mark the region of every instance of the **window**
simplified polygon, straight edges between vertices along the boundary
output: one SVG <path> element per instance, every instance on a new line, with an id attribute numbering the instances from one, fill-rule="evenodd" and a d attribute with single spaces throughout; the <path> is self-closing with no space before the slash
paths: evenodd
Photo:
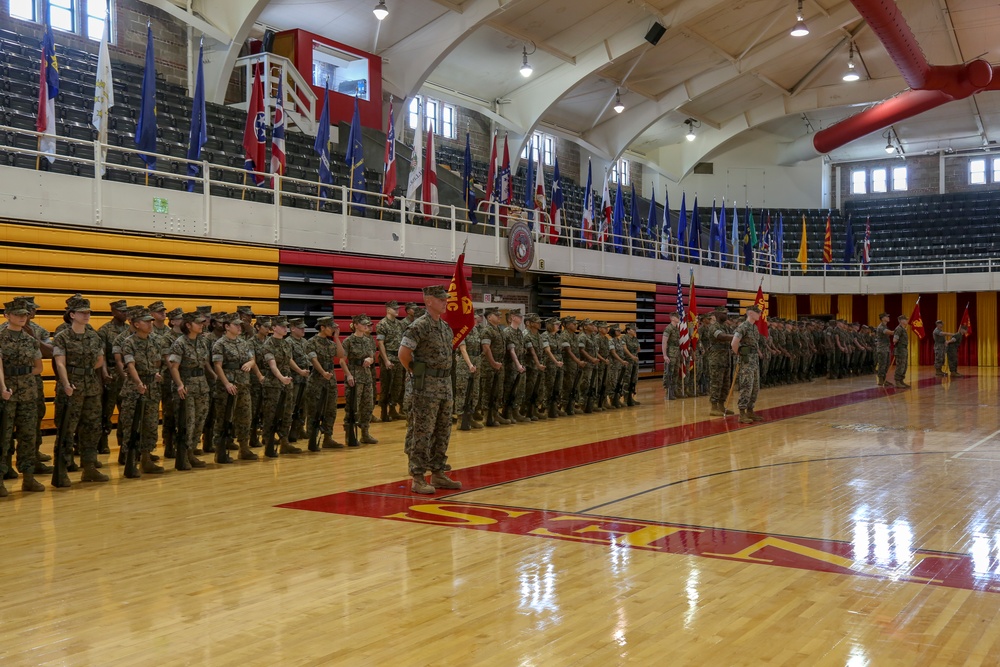
<path id="1" fill-rule="evenodd" d="M 109 0 L 9 0 L 9 15 L 14 18 L 37 22 L 44 22 L 47 15 L 53 29 L 79 34 L 100 42 L 104 32 L 106 18 L 111 15 L 111 6 Z"/>
<path id="2" fill-rule="evenodd" d="M 986 184 L 986 159 L 974 159 L 969 161 L 969 184 Z"/>
<path id="3" fill-rule="evenodd" d="M 553 166 L 555 153 L 555 139 L 551 136 L 540 132 L 536 132 L 531 135 L 530 141 L 526 143 L 521 153 L 522 159 L 527 159 L 529 145 L 533 151 L 536 160 L 540 160 L 545 166 Z"/>
<path id="4" fill-rule="evenodd" d="M 620 181 L 622 186 L 629 186 L 631 182 L 630 175 L 630 165 L 628 160 L 624 159 L 620 159 L 613 167 L 609 174 L 609 183 L 616 184 Z"/>
<path id="5" fill-rule="evenodd" d="M 883 193 L 887 192 L 887 170 L 883 168 L 872 169 L 872 193 Z"/>
<path id="6" fill-rule="evenodd" d="M 992 177 L 993 183 L 1000 182 L 1000 158 L 993 158 L 992 163 L 992 172 L 993 178 Z"/>
<path id="7" fill-rule="evenodd" d="M 905 191 L 908 189 L 907 178 L 907 167 L 903 166 L 901 167 L 894 167 L 892 171 L 892 189 L 895 191 Z"/>
<path id="8" fill-rule="evenodd" d="M 426 99 L 424 105 L 425 129 L 431 132 L 436 132 L 438 116 L 438 102 L 431 99 Z"/>
<path id="9" fill-rule="evenodd" d="M 407 124 L 412 129 L 417 128 L 417 120 L 422 110 L 425 118 L 425 129 L 445 137 L 454 139 L 456 135 L 456 112 L 455 107 L 433 99 L 423 97 L 418 95 L 414 97 L 408 105 Z"/>
<path id="10" fill-rule="evenodd" d="M 851 194 L 867 194 L 867 173 L 863 170 L 856 170 L 851 172 Z"/>
<path id="11" fill-rule="evenodd" d="M 441 104 L 441 125 L 440 134 L 444 137 L 452 139 L 456 139 L 455 128 L 455 109 L 452 105 Z"/>
<path id="12" fill-rule="evenodd" d="M 364 100 L 369 100 L 369 63 L 367 58 L 343 51 L 328 45 L 313 41 L 313 53 L 312 84 L 319 87 L 329 86 L 331 90 L 350 96 L 356 96 Z"/>

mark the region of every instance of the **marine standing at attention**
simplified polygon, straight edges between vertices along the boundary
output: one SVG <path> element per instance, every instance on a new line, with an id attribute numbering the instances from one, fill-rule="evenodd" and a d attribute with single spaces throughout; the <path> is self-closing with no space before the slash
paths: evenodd
<path id="1" fill-rule="evenodd" d="M 746 318 L 737 328 L 733 336 L 731 347 L 733 353 L 739 355 L 739 370 L 738 374 L 740 423 L 750 423 L 763 420 L 753 410 L 760 388 L 759 358 L 761 354 L 759 348 L 760 336 L 756 323 L 760 317 L 760 310 L 758 306 L 752 305 L 746 309 Z"/>

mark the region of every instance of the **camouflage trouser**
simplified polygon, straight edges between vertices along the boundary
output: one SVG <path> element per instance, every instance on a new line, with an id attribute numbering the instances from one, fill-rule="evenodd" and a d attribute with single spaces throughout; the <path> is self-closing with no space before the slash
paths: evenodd
<path id="1" fill-rule="evenodd" d="M 397 356 L 393 354 L 389 353 L 389 358 L 393 366 L 391 370 L 380 364 L 380 381 L 379 404 L 385 406 L 401 404 L 403 399 L 405 369 L 401 366 Z"/>
<path id="2" fill-rule="evenodd" d="M 479 380 L 481 375 L 479 363 L 480 358 L 469 357 L 477 370 L 475 374 L 470 374 L 468 366 L 460 356 L 455 359 L 456 368 L 455 395 L 453 409 L 457 415 L 461 416 L 465 414 L 465 406 L 468 399 L 470 406 L 470 412 L 474 410 L 479 400 L 480 385 Z"/>
<path id="3" fill-rule="evenodd" d="M 603 363 L 598 363 L 594 368 L 591 379 L 592 388 L 591 392 L 594 397 L 596 407 L 603 407 L 603 401 L 608 392 L 607 381 L 607 375 L 609 368 L 609 364 Z"/>
<path id="4" fill-rule="evenodd" d="M 619 381 L 626 367 L 619 363 L 612 360 L 609 365 L 606 386 L 607 390 L 606 393 L 612 397 L 618 395 L 620 390 L 619 385 Z"/>
<path id="5" fill-rule="evenodd" d="M 34 469 L 36 448 L 37 400 L 19 401 L 10 400 L 6 402 L 5 413 L 2 422 L 4 429 L 0 436 L 0 441 L 3 445 L 3 451 L 0 451 L 0 479 L 7 471 L 6 461 L 13 452 L 13 448 L 16 440 L 17 469 L 21 472 L 32 473 Z"/>
<path id="6" fill-rule="evenodd" d="M 563 374 L 562 400 L 567 406 L 570 400 L 579 401 L 581 394 L 578 385 L 581 382 L 580 377 L 583 370 L 576 362 L 570 360 L 565 362 L 564 361 Z"/>
<path id="7" fill-rule="evenodd" d="M 175 403 L 176 389 L 173 382 L 172 377 L 169 373 L 163 372 L 164 379 L 161 388 L 161 400 L 163 421 L 162 425 L 163 429 L 163 441 L 165 446 L 173 446 L 174 435 L 176 431 L 175 408 Z"/>
<path id="8" fill-rule="evenodd" d="M 354 390 L 355 425 L 364 428 L 369 427 L 374 406 L 374 388 L 372 383 L 368 382 L 356 382 Z M 412 391 L 410 400 L 412 403 Z M 349 410 L 345 407 L 345 411 Z"/>
<path id="9" fill-rule="evenodd" d="M 117 407 L 119 418 L 115 427 L 115 432 L 118 445 L 122 445 L 124 438 L 121 422 L 122 406 L 122 400 L 121 393 L 125 384 L 124 379 L 116 371 L 111 374 L 114 380 L 110 394 L 110 399 L 114 404 L 109 406 L 104 406 L 104 410 L 109 414 L 112 414 L 116 406 Z"/>
<path id="10" fill-rule="evenodd" d="M 494 369 L 485 359 L 482 368 L 481 391 L 484 411 L 491 409 L 500 410 L 503 406 L 504 369 Z"/>
<path id="11" fill-rule="evenodd" d="M 262 422 L 264 439 L 267 440 L 269 435 L 273 433 L 281 444 L 287 444 L 290 429 L 294 398 L 292 385 L 266 386 L 262 390 L 263 411 Z M 284 392 L 285 398 L 280 416 L 278 412 L 278 405 Z"/>
<path id="12" fill-rule="evenodd" d="M 524 387 L 523 396 L 523 405 L 529 407 L 538 405 L 544 392 L 544 377 L 545 371 L 541 371 L 534 368 L 534 363 L 528 362 L 532 364 L 527 368 L 524 379 L 522 381 Z"/>
<path id="13" fill-rule="evenodd" d="M 64 436 L 66 444 L 72 442 L 75 436 L 82 463 L 93 463 L 97 461 L 97 450 L 98 442 L 102 433 L 101 427 L 102 409 L 100 392 L 86 397 L 81 390 L 66 399 L 60 386 L 57 390 L 57 407 L 60 396 L 66 401 L 64 406 L 59 409 L 60 414 L 63 409 L 68 410 L 63 424 L 66 431 Z M 71 456 L 70 447 L 64 447 L 63 452 L 66 463 L 70 463 Z M 61 418 L 57 414 L 57 421 Z"/>
<path id="14" fill-rule="evenodd" d="M 714 403 L 725 403 L 732 381 L 731 375 L 730 358 L 728 354 L 711 357 L 708 362 L 709 368 L 709 391 L 710 401 Z"/>
<path id="15" fill-rule="evenodd" d="M 263 384 L 255 377 L 251 377 L 249 389 L 251 418 L 250 433 L 251 438 L 256 437 L 257 432 L 263 429 L 263 411 L 262 407 L 263 397 Z"/>
<path id="16" fill-rule="evenodd" d="M 303 439 L 305 435 L 304 407 L 303 403 L 304 399 L 306 380 L 308 379 L 293 373 L 293 382 L 290 386 L 291 393 L 289 399 L 293 401 L 293 410 L 292 421 L 290 431 L 290 436 L 297 440 Z"/>
<path id="17" fill-rule="evenodd" d="M 412 399 L 412 408 L 408 420 L 404 448 L 408 458 L 409 474 L 423 476 L 427 471 L 440 472 L 446 470 L 448 445 L 450 438 L 453 402 L 452 398 L 439 398 L 431 392 L 417 392 Z"/>
<path id="18" fill-rule="evenodd" d="M 151 452 L 155 448 L 158 438 L 158 409 L 161 396 L 160 386 L 154 382 L 150 382 L 147 386 L 146 399 L 143 403 L 141 419 L 141 433 L 137 451 L 141 453 Z M 134 415 L 140 394 L 130 381 L 120 394 L 122 405 L 119 421 L 122 430 L 124 442 L 126 447 L 131 436 Z"/>
<path id="19" fill-rule="evenodd" d="M 896 384 L 904 382 L 908 366 L 908 358 L 909 354 L 907 348 L 903 348 L 902 353 L 896 353 L 895 358 L 896 369 L 894 375 Z"/>
<path id="20" fill-rule="evenodd" d="M 595 366 L 588 362 L 586 367 L 580 369 L 580 376 L 578 380 L 579 388 L 577 399 L 585 406 L 590 393 L 591 385 L 594 380 L 595 374 Z"/>
<path id="21" fill-rule="evenodd" d="M 251 398 L 250 383 L 242 384 L 237 384 L 237 392 L 232 416 L 233 422 L 231 433 L 234 441 L 249 445 L 250 438 L 251 410 Z M 226 408 L 230 395 L 221 383 L 217 383 L 212 396 L 214 414 L 216 415 L 213 426 L 213 441 L 216 447 L 224 447 L 229 444 L 222 441 L 222 435 L 225 426 Z"/>
<path id="22" fill-rule="evenodd" d="M 888 348 L 877 348 L 875 354 L 875 371 L 879 381 L 884 383 L 887 374 L 890 361 L 890 352 Z"/>
<path id="23" fill-rule="evenodd" d="M 943 347 L 939 347 L 935 346 L 934 351 L 934 364 L 936 372 L 941 372 L 945 361 L 945 350 Z"/>
<path id="24" fill-rule="evenodd" d="M 665 360 L 662 383 L 665 390 L 673 389 L 676 393 L 681 387 L 680 382 L 680 360 L 679 351 L 668 351 L 668 356 Z M 666 363 L 668 359 L 670 363 Z"/>
<path id="25" fill-rule="evenodd" d="M 311 434 L 314 423 L 319 415 L 322 422 L 321 432 L 325 435 L 332 435 L 332 429 L 337 417 L 337 386 L 336 379 L 326 380 L 314 372 L 307 381 L 304 397 L 304 408 L 305 422 L 307 434 Z M 326 404 L 319 405 L 323 394 L 324 384 L 328 388 Z"/>
<path id="26" fill-rule="evenodd" d="M 952 344 L 947 346 L 946 351 L 946 357 L 948 362 L 949 370 L 952 374 L 958 371 L 958 344 Z"/>
<path id="27" fill-rule="evenodd" d="M 546 364 L 546 370 L 543 375 L 541 388 L 539 395 L 539 399 L 542 404 L 547 406 L 551 401 L 557 378 L 560 369 L 556 363 L 549 360 Z"/>
<path id="28" fill-rule="evenodd" d="M 44 389 L 44 383 L 41 375 L 34 376 L 36 385 L 36 398 L 35 402 L 36 408 L 35 437 L 35 446 L 36 452 L 41 445 L 42 441 L 42 431 L 41 424 L 46 412 L 46 405 Z"/>
<path id="29" fill-rule="evenodd" d="M 518 406 L 522 405 L 525 392 L 525 384 L 527 377 L 527 370 L 523 373 L 518 373 L 515 367 L 511 364 L 505 364 L 504 371 L 503 394 L 502 399 L 498 401 L 498 407 L 503 407 L 509 403 Z M 517 376 L 521 376 L 519 380 Z"/>
<path id="30" fill-rule="evenodd" d="M 739 398 L 738 407 L 742 410 L 747 409 L 752 410 L 756 402 L 760 386 L 760 373 L 757 355 L 743 355 L 740 361 L 739 372 L 737 382 L 739 390 Z"/>
<path id="31" fill-rule="evenodd" d="M 184 386 L 188 392 L 185 401 L 185 410 L 186 446 L 190 452 L 196 449 L 202 437 L 209 411 L 210 397 L 208 382 L 205 377 L 189 377 L 184 382 Z M 181 408 L 175 403 L 175 412 Z"/>

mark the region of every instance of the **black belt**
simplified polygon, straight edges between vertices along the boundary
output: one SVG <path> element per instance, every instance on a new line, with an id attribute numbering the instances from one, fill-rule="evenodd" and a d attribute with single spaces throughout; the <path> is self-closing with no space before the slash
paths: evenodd
<path id="1" fill-rule="evenodd" d="M 27 375 L 31 374 L 33 367 L 31 366 L 9 366 L 5 365 L 3 366 L 5 377 L 13 377 Z"/>
<path id="2" fill-rule="evenodd" d="M 182 378 L 204 377 L 205 373 L 204 369 L 179 369 L 179 373 Z"/>
<path id="3" fill-rule="evenodd" d="M 83 367 L 68 365 L 65 367 L 68 374 L 76 376 L 84 376 L 93 374 L 95 369 L 90 367 Z"/>
<path id="4" fill-rule="evenodd" d="M 231 363 L 227 364 L 222 364 L 222 368 L 225 370 L 238 370 L 242 368 L 242 364 L 238 363 Z"/>
<path id="5" fill-rule="evenodd" d="M 143 384 L 149 384 L 155 382 L 156 373 L 151 374 L 143 375 L 145 374 L 139 374 L 139 377 Z"/>
<path id="6" fill-rule="evenodd" d="M 451 369 L 437 369 L 429 367 L 425 369 L 425 375 L 431 377 L 441 378 L 446 377 L 450 377 L 451 373 Z"/>
<path id="7" fill-rule="evenodd" d="M 363 366 L 364 362 L 368 357 L 367 356 L 356 359 L 349 359 L 349 364 L 359 366 Z"/>

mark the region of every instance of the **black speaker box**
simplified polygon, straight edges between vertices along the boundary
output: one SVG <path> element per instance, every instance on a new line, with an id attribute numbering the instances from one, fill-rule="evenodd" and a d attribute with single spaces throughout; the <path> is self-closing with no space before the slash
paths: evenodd
<path id="1" fill-rule="evenodd" d="M 654 22 L 654 23 L 646 34 L 645 39 L 646 41 L 655 46 L 660 40 L 665 33 L 666 28 L 658 22 Z"/>

